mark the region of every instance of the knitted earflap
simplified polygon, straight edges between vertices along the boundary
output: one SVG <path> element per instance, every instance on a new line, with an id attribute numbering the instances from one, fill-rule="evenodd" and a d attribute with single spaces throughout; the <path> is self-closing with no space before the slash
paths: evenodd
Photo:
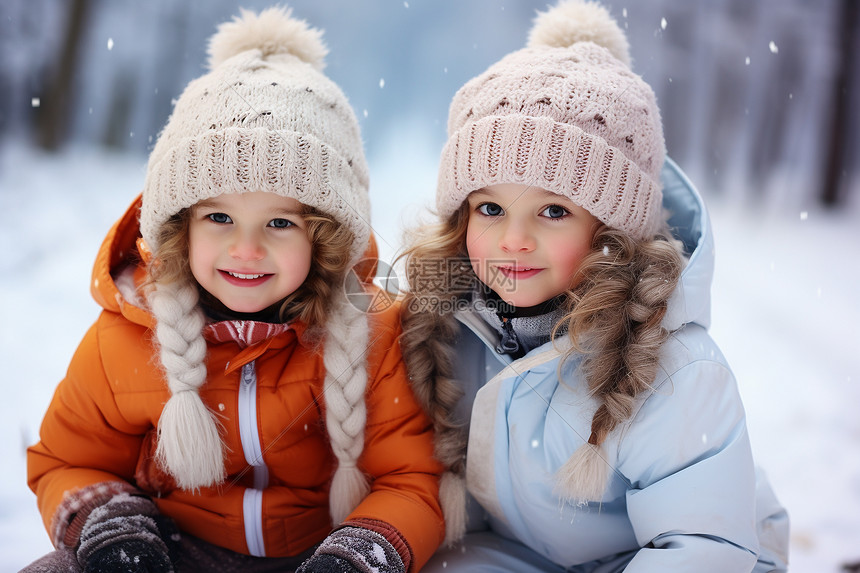
<path id="1" fill-rule="evenodd" d="M 366 354 L 368 347 L 368 325 L 366 315 L 351 305 L 343 293 L 339 292 L 334 300 L 326 328 L 324 359 L 326 373 L 324 389 L 327 428 L 332 448 L 338 462 L 330 490 L 330 511 L 334 525 L 341 524 L 352 511 L 369 492 L 368 480 L 356 465 L 364 447 L 364 432 L 366 421 L 365 393 L 367 384 Z"/>
<path id="2" fill-rule="evenodd" d="M 203 337 L 204 316 L 198 305 L 199 293 L 192 284 L 157 284 L 149 296 L 149 304 L 157 322 L 155 333 L 160 349 L 160 358 L 165 371 L 171 396 L 163 408 L 158 424 L 158 442 L 156 458 L 166 471 L 172 475 L 180 488 L 192 490 L 222 482 L 225 473 L 222 442 L 214 415 L 201 400 L 198 389 L 206 382 L 206 343 Z"/>

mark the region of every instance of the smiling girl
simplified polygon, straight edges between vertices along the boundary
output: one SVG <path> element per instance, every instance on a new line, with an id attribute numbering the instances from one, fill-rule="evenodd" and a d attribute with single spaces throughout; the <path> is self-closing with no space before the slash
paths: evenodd
<path id="1" fill-rule="evenodd" d="M 143 193 L 108 234 L 96 261 L 92 291 L 103 311 L 82 342 L 43 420 L 39 442 L 28 450 L 29 482 L 56 550 L 29 567 L 28 571 L 243 571 L 360 572 L 400 573 L 419 570 L 442 540 L 443 524 L 437 498 L 439 465 L 433 458 L 432 425 L 412 396 L 396 340 L 400 327 L 393 311 L 367 316 L 348 303 L 343 284 L 349 270 L 372 248 L 367 174 L 357 121 L 342 91 L 320 72 L 325 52 L 319 33 L 277 8 L 223 23 L 210 43 L 211 71 L 187 86 L 152 152 Z"/>
<path id="2" fill-rule="evenodd" d="M 191 208 L 188 235 L 190 269 L 196 281 L 211 298 L 212 305 L 222 305 L 237 313 L 265 312 L 274 305 L 283 306 L 282 301 L 297 291 L 309 273 L 312 259 L 312 244 L 307 234 L 306 208 L 295 199 L 264 192 L 251 192 L 243 194 L 226 194 L 198 203 Z"/>
<path id="3" fill-rule="evenodd" d="M 602 6 L 580 0 L 566 0 L 539 16 L 526 48 L 509 55 L 466 84 L 455 95 L 450 108 L 447 143 L 442 154 L 436 198 L 438 224 L 420 230 L 405 259 L 410 291 L 404 305 L 402 346 L 413 388 L 437 427 L 436 456 L 448 467 L 439 487 L 450 546 L 431 559 L 424 572 L 616 573 L 785 571 L 787 542 L 787 516 L 754 467 L 742 403 L 732 371 L 707 331 L 714 244 L 702 199 L 673 163 L 665 161 L 660 115 L 652 89 L 630 70 L 626 37 Z"/>
<path id="4" fill-rule="evenodd" d="M 471 264 L 477 278 L 506 302 L 516 307 L 530 307 L 551 299 L 575 285 L 578 267 L 591 249 L 591 241 L 599 221 L 586 210 L 566 198 L 542 189 L 532 188 L 519 184 L 497 184 L 485 187 L 469 194 L 467 198 L 469 214 L 466 237 Z"/>

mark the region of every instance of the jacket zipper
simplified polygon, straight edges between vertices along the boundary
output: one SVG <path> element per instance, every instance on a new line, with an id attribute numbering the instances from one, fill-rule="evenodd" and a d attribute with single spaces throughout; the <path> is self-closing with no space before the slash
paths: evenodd
<path id="1" fill-rule="evenodd" d="M 512 324 L 511 319 L 507 317 L 500 317 L 503 328 L 503 333 L 499 344 L 496 348 L 497 353 L 502 354 L 509 354 L 514 355 L 520 351 L 520 345 Z"/>
<path id="2" fill-rule="evenodd" d="M 263 490 L 268 486 L 268 469 L 264 463 L 257 423 L 256 401 L 257 385 L 255 361 L 242 366 L 238 403 L 240 437 L 246 462 L 253 468 L 254 486 L 244 489 L 243 510 L 246 540 L 249 552 L 252 556 L 265 557 L 265 547 L 263 539 L 262 512 Z"/>

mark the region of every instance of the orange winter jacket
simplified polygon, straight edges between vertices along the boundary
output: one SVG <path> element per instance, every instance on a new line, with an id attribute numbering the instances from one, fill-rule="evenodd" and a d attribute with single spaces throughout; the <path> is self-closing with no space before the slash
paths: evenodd
<path id="1" fill-rule="evenodd" d="M 332 528 L 328 503 L 328 487 L 336 464 L 326 432 L 323 392 L 324 369 L 321 351 L 301 343 L 301 324 L 244 348 L 234 341 L 208 344 L 208 381 L 200 390 L 201 398 L 219 418 L 226 447 L 226 482 L 197 492 L 175 489 L 153 462 L 155 428 L 169 394 L 153 344 L 153 317 L 120 290 L 115 278 L 128 261 L 137 260 L 139 198 L 108 234 L 100 250 L 93 273 L 92 294 L 104 310 L 82 340 L 42 422 L 39 443 L 28 449 L 28 479 L 49 532 L 56 533 L 55 521 L 65 493 L 103 482 L 123 480 L 153 495 L 162 513 L 174 518 L 181 530 L 237 552 L 250 554 L 245 528 L 257 529 L 267 556 L 295 556 L 323 540 Z M 411 393 L 400 354 L 396 308 L 370 316 L 365 447 L 358 466 L 370 477 L 371 491 L 347 519 L 366 519 L 385 522 L 398 530 L 412 550 L 412 570 L 419 570 L 441 542 L 444 526 L 438 501 L 439 464 L 433 458 L 432 426 Z M 244 515 L 245 491 L 254 488 L 255 472 L 246 459 L 240 434 L 255 427 L 267 472 L 267 488 L 251 492 L 262 496 L 262 515 Z M 254 361 L 257 375 L 255 394 L 242 397 L 242 367 Z M 144 274 L 141 264 L 133 270 L 138 280 Z"/>

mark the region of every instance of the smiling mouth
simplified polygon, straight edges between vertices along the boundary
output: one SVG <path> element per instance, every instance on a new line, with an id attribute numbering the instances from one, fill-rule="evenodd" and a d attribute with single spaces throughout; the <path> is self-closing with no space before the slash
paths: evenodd
<path id="1" fill-rule="evenodd" d="M 236 286 L 247 287 L 254 287 L 267 282 L 274 275 L 270 273 L 243 273 L 232 271 L 220 270 L 222 277 L 229 283 Z"/>
<path id="2" fill-rule="evenodd" d="M 267 275 L 263 274 L 247 274 L 239 273 L 228 271 L 222 271 L 233 277 L 244 280 L 252 280 L 261 278 Z"/>
<path id="3" fill-rule="evenodd" d="M 540 270 L 542 269 L 531 267 L 520 267 L 507 266 L 503 267 L 499 267 L 500 270 L 507 272 L 515 272 L 513 273 L 522 272 L 526 272 Z"/>
<path id="4" fill-rule="evenodd" d="M 500 273 L 504 276 L 512 279 L 515 278 L 525 279 L 533 277 L 542 271 L 542 268 L 524 267 L 500 266 L 498 268 Z"/>

